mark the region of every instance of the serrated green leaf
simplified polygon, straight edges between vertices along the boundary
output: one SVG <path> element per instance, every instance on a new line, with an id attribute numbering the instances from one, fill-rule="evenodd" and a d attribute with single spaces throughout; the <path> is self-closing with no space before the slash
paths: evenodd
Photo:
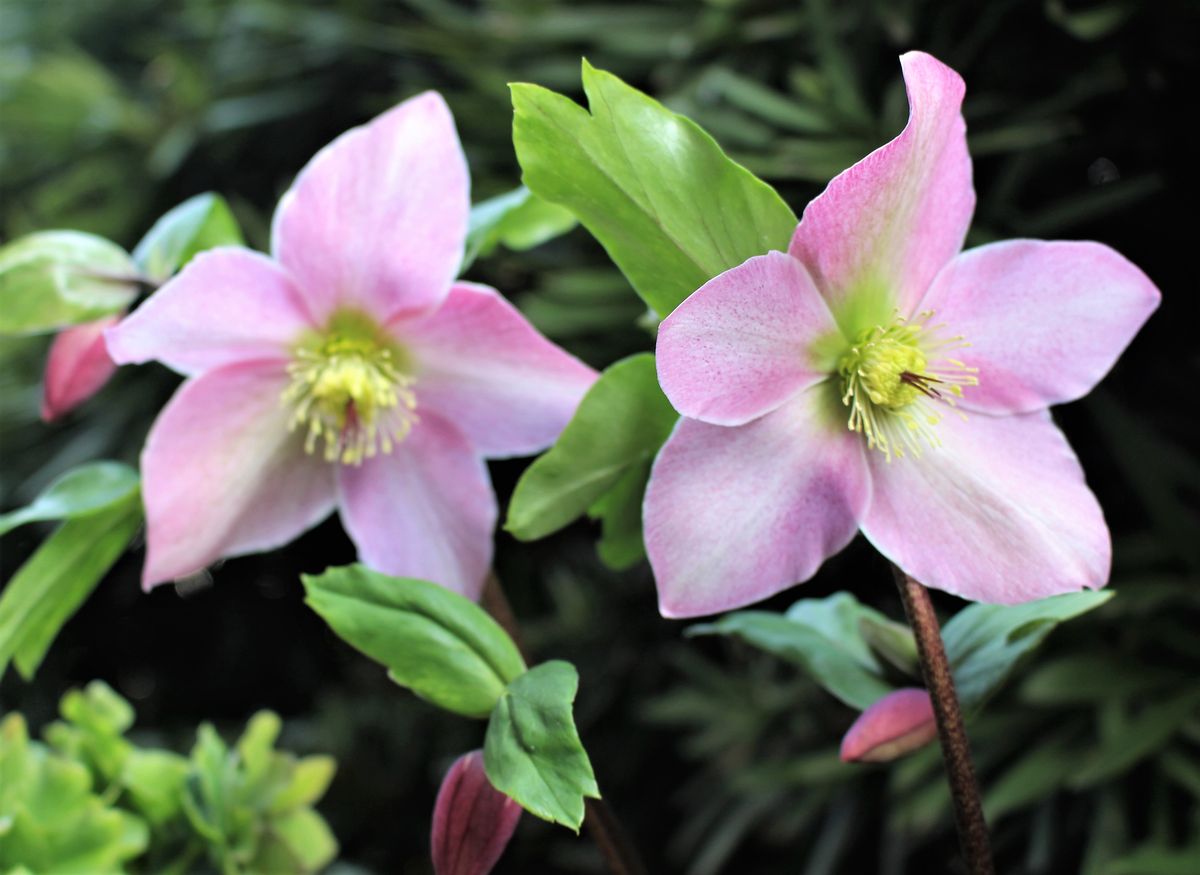
<path id="1" fill-rule="evenodd" d="M 583 398 L 575 414 L 553 447 L 527 469 L 518 482 L 509 506 L 505 528 L 520 540 L 535 540 L 560 529 L 589 510 L 633 469 L 646 465 L 658 451 L 679 417 L 658 387 L 653 354 L 643 353 L 622 360 L 608 367 Z"/>
<path id="2" fill-rule="evenodd" d="M 285 787 L 275 795 L 270 804 L 271 813 L 281 813 L 296 808 L 311 805 L 323 796 L 334 776 L 336 769 L 336 761 L 331 757 L 318 755 L 303 758 L 295 763 Z"/>
<path id="3" fill-rule="evenodd" d="M 117 245 L 99 236 L 73 231 L 38 231 L 0 246 L 0 334 L 26 334 L 50 332 L 71 325 L 95 320 L 126 308 L 134 298 L 138 287 L 136 266 L 127 253 Z"/>
<path id="4" fill-rule="evenodd" d="M 599 791 L 590 762 L 579 738 L 572 714 L 572 706 L 578 687 L 578 675 L 573 666 L 563 661 L 551 661 L 534 667 L 514 680 L 497 703 L 489 721 L 484 748 L 485 770 L 492 785 L 538 817 L 578 830 L 585 814 L 584 797 L 599 798 Z"/>
<path id="5" fill-rule="evenodd" d="M 663 317 L 707 280 L 753 256 L 775 249 L 785 250 L 797 223 L 794 214 L 772 188 L 727 157 L 713 139 L 691 120 L 675 114 L 611 74 L 594 68 L 584 61 L 582 77 L 591 112 L 563 96 L 531 84 L 511 85 L 514 110 L 514 143 L 525 183 L 538 196 L 571 210 L 605 248 L 646 303 Z"/>
<path id="6" fill-rule="evenodd" d="M 309 605 L 347 642 L 388 669 L 393 680 L 439 707 L 470 717 L 484 717 L 489 715 L 508 683 L 526 668 L 514 643 L 486 612 L 473 602 L 439 585 L 423 581 L 390 577 L 358 565 L 328 569 L 323 575 L 302 577 Z"/>
<path id="7" fill-rule="evenodd" d="M 515 251 L 524 251 L 535 247 L 569 231 L 578 224 L 574 214 L 564 207 L 550 203 L 536 196 L 527 188 L 523 186 L 512 191 L 477 204 L 471 209 L 463 271 L 476 259 L 490 255 L 499 244 Z"/>
<path id="8" fill-rule="evenodd" d="M 28 506 L 0 515 L 0 536 L 16 527 L 30 522 L 71 518 L 92 512 L 128 496 L 138 487 L 139 479 L 136 470 L 124 464 L 108 461 L 101 461 L 82 465 L 63 474 L 54 481 Z"/>
<path id="9" fill-rule="evenodd" d="M 156 282 L 162 282 L 180 270 L 196 253 L 220 246 L 243 244 L 243 238 L 237 222 L 226 202 L 220 195 L 211 192 L 193 196 L 160 217 L 134 249 L 132 259 L 147 277 Z"/>

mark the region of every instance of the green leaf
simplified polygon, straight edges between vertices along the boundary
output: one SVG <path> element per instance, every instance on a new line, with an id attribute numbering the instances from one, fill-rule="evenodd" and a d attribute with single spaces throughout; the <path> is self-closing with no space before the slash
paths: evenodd
<path id="1" fill-rule="evenodd" d="M 27 679 L 31 678 L 60 628 L 74 613 L 125 550 L 141 524 L 142 512 L 139 492 L 135 490 L 132 494 L 92 513 L 68 520 L 48 538 L 11 579 L 0 596 L 0 676 L 14 657 L 19 672 Z"/>
<path id="2" fill-rule="evenodd" d="M 19 334 L 51 332 L 70 325 L 91 321 L 126 308 L 133 299 L 138 288 L 136 266 L 125 251 L 115 244 L 101 237 L 80 232 L 63 230 L 39 232 L 22 237 L 0 247 L 0 334 Z"/>
<path id="3" fill-rule="evenodd" d="M 390 577 L 357 565 L 329 569 L 320 576 L 302 576 L 309 605 L 347 642 L 388 669 L 393 680 L 439 707 L 470 717 L 485 717 L 492 711 L 508 683 L 523 672 L 525 664 L 512 640 L 477 604 L 443 587 L 423 581 Z"/>
<path id="4" fill-rule="evenodd" d="M 584 797 L 599 798 L 599 791 L 590 762 L 575 728 L 571 707 L 578 689 L 578 675 L 573 666 L 563 661 L 551 661 L 534 667 L 513 681 L 497 703 L 489 721 L 484 748 L 485 771 L 494 787 L 540 818 L 561 824 L 577 831 L 584 818 Z"/>
<path id="5" fill-rule="evenodd" d="M 1142 848 L 1128 855 L 1112 861 L 1102 868 L 1103 875 L 1195 875 L 1200 857 L 1200 842 L 1184 849 L 1169 849 L 1150 846 Z"/>
<path id="6" fill-rule="evenodd" d="M 161 216 L 134 249 L 133 259 L 146 276 L 156 282 L 162 282 L 180 270 L 196 253 L 219 246 L 243 244 L 243 238 L 238 224 L 226 202 L 219 194 L 205 193 L 190 198 Z"/>
<path id="7" fill-rule="evenodd" d="M 310 809 L 302 808 L 272 819 L 263 844 L 253 863 L 249 866 L 249 872 L 276 873 L 294 872 L 307 873 L 319 871 L 334 859 L 338 850 L 338 844 L 328 825 L 320 815 Z"/>
<path id="8" fill-rule="evenodd" d="M 645 489 L 650 474 L 652 459 L 647 458 L 644 462 L 630 466 L 613 487 L 587 510 L 589 517 L 602 522 L 602 535 L 597 544 L 597 552 L 602 561 L 612 570 L 626 570 L 642 560 L 646 554 L 643 537 L 642 516 L 642 506 Z"/>
<path id="9" fill-rule="evenodd" d="M 967 710 L 977 708 L 1006 681 L 1020 660 L 1035 649 L 1058 623 L 1087 612 L 1107 602 L 1115 594 L 1110 590 L 1072 593 L 1014 606 L 973 604 L 956 614 L 941 631 L 962 707 Z"/>
<path id="10" fill-rule="evenodd" d="M 675 114 L 610 73 L 594 69 L 585 60 L 582 75 L 591 113 L 560 94 L 529 84 L 511 85 L 514 110 L 514 143 L 525 183 L 539 197 L 570 209 L 605 248 L 646 303 L 663 317 L 707 280 L 757 254 L 786 249 L 797 222 L 793 213 L 772 188 L 726 156 L 714 140 L 691 120 Z"/>
<path id="11" fill-rule="evenodd" d="M 578 224 L 572 212 L 563 207 L 548 202 L 536 196 L 527 188 L 523 186 L 512 191 L 477 204 L 471 209 L 463 271 L 478 257 L 487 257 L 499 244 L 516 252 L 534 248 L 573 229 Z"/>
<path id="12" fill-rule="evenodd" d="M 557 531 L 588 511 L 632 470 L 646 466 L 667 438 L 678 417 L 658 386 L 653 356 L 645 352 L 619 361 L 605 370 L 583 398 L 575 414 L 553 447 L 523 472 L 510 502 L 505 528 L 520 540 L 535 540 Z"/>
<path id="13" fill-rule="evenodd" d="M 139 481 L 137 472 L 129 466 L 115 462 L 102 461 L 82 465 L 65 473 L 54 481 L 29 506 L 0 515 L 0 536 L 28 522 L 73 518 L 98 510 L 130 495 L 137 489 Z"/>
<path id="14" fill-rule="evenodd" d="M 1200 690 L 1194 689 L 1166 700 L 1150 704 L 1102 740 L 1087 756 L 1085 760 L 1073 774 L 1070 783 L 1076 789 L 1096 786 L 1123 773 L 1146 757 L 1164 748 L 1171 738 L 1200 712 Z"/>
<path id="15" fill-rule="evenodd" d="M 745 611 L 732 613 L 713 623 L 693 626 L 686 631 L 689 636 L 718 634 L 733 636 L 797 665 L 830 693 L 851 707 L 863 710 L 890 692 L 893 688 L 882 679 L 882 668 L 862 636 L 860 622 L 862 616 L 875 613 L 847 593 L 838 593 L 825 599 L 809 599 L 798 602 L 784 615 L 760 611 Z"/>

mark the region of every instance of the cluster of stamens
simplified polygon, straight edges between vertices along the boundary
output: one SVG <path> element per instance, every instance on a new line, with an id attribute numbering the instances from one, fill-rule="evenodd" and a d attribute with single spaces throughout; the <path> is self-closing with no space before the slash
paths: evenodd
<path id="1" fill-rule="evenodd" d="M 358 465 L 380 453 L 389 454 L 409 433 L 417 421 L 414 379 L 399 369 L 396 352 L 372 339 L 334 336 L 315 346 L 298 349 L 288 369 L 292 381 L 283 394 L 283 401 L 295 407 L 288 427 L 293 430 L 305 427 L 305 450 L 313 454 L 323 442 L 322 454 L 327 461 Z"/>
<path id="2" fill-rule="evenodd" d="M 891 461 L 892 457 L 903 458 L 906 452 L 919 457 L 924 446 L 937 447 L 940 441 L 933 429 L 943 418 L 942 405 L 955 408 L 965 386 L 978 385 L 978 370 L 947 354 L 969 346 L 962 336 L 942 337 L 943 325 L 929 325 L 933 311 L 924 311 L 911 320 L 900 318 L 885 326 L 876 326 L 861 333 L 837 364 L 843 383 L 842 401 L 850 410 L 848 429 L 864 434 L 869 448 L 880 450 Z"/>

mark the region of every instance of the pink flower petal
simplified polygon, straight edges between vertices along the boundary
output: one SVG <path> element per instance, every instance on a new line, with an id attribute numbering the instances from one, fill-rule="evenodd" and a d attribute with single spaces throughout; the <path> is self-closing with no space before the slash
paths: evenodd
<path id="1" fill-rule="evenodd" d="M 65 414 L 91 397 L 105 385 L 117 368 L 108 353 L 104 338 L 104 331 L 117 323 L 121 317 L 114 315 L 96 321 L 77 325 L 59 332 L 50 346 L 45 372 L 41 416 L 44 421 L 49 422 Z"/>
<path id="2" fill-rule="evenodd" d="M 428 92 L 404 102 L 361 127 L 347 131 L 314 156 L 279 203 L 272 227 L 272 252 L 297 281 L 315 318 L 322 322 L 339 307 L 361 310 L 382 321 L 400 312 L 433 307 L 445 297 L 462 261 L 469 208 L 469 177 L 450 111 L 439 94 Z"/>
<path id="3" fill-rule="evenodd" d="M 923 688 L 904 688 L 893 691 L 873 704 L 861 714 L 844 736 L 839 757 L 845 762 L 884 762 L 896 759 L 922 747 L 937 738 L 937 727 L 930 697 Z"/>
<path id="4" fill-rule="evenodd" d="M 288 380 L 282 364 L 258 362 L 221 367 L 185 382 L 158 417 L 150 433 L 141 460 L 147 527 L 147 555 L 142 584 L 147 587 L 198 571 L 220 558 L 267 550 L 286 543 L 330 514 L 335 502 L 333 467 L 319 457 L 304 454 L 302 434 L 288 431 L 289 412 L 279 400 Z"/>
<path id="5" fill-rule="evenodd" d="M 975 200 L 961 108 L 965 87 L 959 74 L 927 54 L 912 51 L 900 57 L 909 99 L 910 119 L 900 135 L 833 179 L 822 194 L 807 205 L 788 252 L 805 263 L 840 324 L 852 308 L 861 321 L 887 322 L 895 309 L 907 315 L 924 294 L 937 272 L 960 250 L 973 212 Z"/>
<path id="6" fill-rule="evenodd" d="M 667 617 L 691 617 L 741 607 L 765 598 L 811 577 L 826 558 L 844 547 L 856 534 L 856 519 L 868 500 L 869 488 L 860 437 L 848 432 L 830 385 L 825 384 L 802 393 L 772 412 L 744 426 L 724 427 L 682 418 L 656 460 L 647 489 L 644 508 L 646 547 L 658 586 L 660 610 Z"/>
<path id="7" fill-rule="evenodd" d="M 456 759 L 444 779 L 435 802 L 431 840 L 433 864 L 436 875 L 488 875 L 495 866 L 510 840 L 521 817 L 522 809 L 519 804 L 493 788 L 485 774 L 482 752 L 477 750 Z"/>
<path id="8" fill-rule="evenodd" d="M 409 435 L 392 453 L 368 459 L 360 466 L 342 466 L 339 473 L 342 520 L 364 563 L 385 574 L 432 581 L 474 599 L 479 597 L 491 561 L 497 505 L 485 464 L 464 435 L 432 412 L 424 411 Z"/>
<path id="9" fill-rule="evenodd" d="M 490 287 L 459 282 L 439 309 L 424 317 L 392 324 L 392 331 L 413 356 L 417 372 L 418 412 L 428 409 L 455 425 L 485 457 L 527 456 L 552 444 L 574 413 L 583 394 L 597 378 L 596 372 L 540 335 L 516 309 Z"/>
<path id="10" fill-rule="evenodd" d="M 814 361 L 809 351 L 817 338 L 837 335 L 838 330 L 827 307 L 801 262 L 782 253 L 773 252 L 751 259 L 709 281 L 678 306 L 660 325 L 657 342 L 657 367 L 661 386 L 675 408 L 686 417 L 718 425 L 741 425 L 778 407 L 798 392 L 825 378 L 834 363 Z"/>
<path id="11" fill-rule="evenodd" d="M 1015 240 L 980 247 L 961 254 L 939 274 L 920 308 L 934 310 L 933 322 L 944 323 L 950 333 L 963 335 L 971 346 L 956 354 L 980 370 L 980 386 L 965 390 L 963 406 L 990 412 L 1025 412 L 1083 397 L 1106 374 L 1159 303 L 1160 293 L 1142 271 L 1109 247 L 1090 242 L 1051 242 Z"/>
<path id="12" fill-rule="evenodd" d="M 888 463 L 881 452 L 868 452 L 873 482 L 873 499 L 861 525 L 865 536 L 886 556 L 921 583 L 978 602 L 1012 604 L 1105 585 L 1108 578 L 1111 553 L 1109 535 L 1100 506 L 1087 486 L 1077 458 L 1046 411 L 998 418 L 977 413 L 964 422 L 951 414 L 933 428 L 943 446 L 925 450 L 919 458 L 908 456 Z"/>
<path id="13" fill-rule="evenodd" d="M 158 360 L 181 373 L 189 375 L 238 362 L 253 360 L 285 360 L 289 347 L 311 324 L 302 302 L 285 273 L 270 258 L 239 247 L 223 247 L 196 255 L 182 271 L 106 334 L 109 352 L 117 363 L 126 364 Z"/>

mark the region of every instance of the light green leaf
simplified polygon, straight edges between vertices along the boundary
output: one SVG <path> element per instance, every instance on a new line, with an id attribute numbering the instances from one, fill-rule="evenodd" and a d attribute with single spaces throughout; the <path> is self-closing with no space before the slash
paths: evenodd
<path id="1" fill-rule="evenodd" d="M 156 282 L 162 282 L 177 272 L 197 253 L 220 246 L 243 244 L 243 238 L 237 222 L 224 199 L 216 193 L 204 193 L 188 199 L 161 216 L 134 249 L 133 259 L 147 277 Z"/>
<path id="2" fill-rule="evenodd" d="M 138 288 L 136 266 L 125 251 L 115 244 L 101 237 L 80 232 L 61 230 L 34 233 L 17 239 L 0 248 L 0 334 L 21 334 L 51 332 L 70 325 L 91 321 L 126 308 L 133 299 Z"/>
<path id="3" fill-rule="evenodd" d="M 561 824 L 577 831 L 584 818 L 584 797 L 599 798 L 599 791 L 590 762 L 579 738 L 572 715 L 572 706 L 578 687 L 578 675 L 573 666 L 563 661 L 551 661 L 534 667 L 513 681 L 497 703 L 490 719 L 485 739 L 484 758 L 485 771 L 494 787 L 540 818 Z"/>
<path id="4" fill-rule="evenodd" d="M 646 466 L 666 439 L 678 417 L 658 386 L 653 355 L 644 353 L 621 360 L 605 370 L 583 398 L 575 414 L 553 447 L 526 470 L 518 483 L 510 503 L 505 528 L 520 540 L 535 540 L 559 530 L 592 508 L 632 470 Z"/>
<path id="5" fill-rule="evenodd" d="M 691 120 L 675 114 L 610 73 L 594 69 L 585 60 L 582 75 L 590 112 L 562 95 L 531 84 L 513 84 L 514 142 L 526 185 L 539 197 L 570 209 L 605 248 L 646 303 L 663 317 L 707 280 L 753 256 L 775 249 L 785 250 L 797 223 L 794 214 L 772 188 L 726 156 L 714 140 Z"/>
<path id="6" fill-rule="evenodd" d="M 310 809 L 302 808 L 271 819 L 261 850 L 249 868 L 250 872 L 275 873 L 309 873 L 318 872 L 334 859 L 338 850 L 338 844 L 328 825 L 320 815 Z"/>
<path id="7" fill-rule="evenodd" d="M 965 710 L 971 710 L 982 704 L 1012 674 L 1020 660 L 1035 649 L 1058 623 L 1087 612 L 1107 602 L 1115 594 L 1110 590 L 1072 593 L 1013 606 L 972 604 L 957 614 L 941 629 L 946 651 L 951 665 L 960 702 Z"/>
<path id="8" fill-rule="evenodd" d="M 127 465 L 115 462 L 102 461 L 82 465 L 65 473 L 54 481 L 29 506 L 0 515 L 0 536 L 28 522 L 72 518 L 95 511 L 128 496 L 138 488 L 139 479 L 136 471 Z"/>
<path id="9" fill-rule="evenodd" d="M 358 565 L 330 569 L 318 576 L 303 575 L 309 605 L 347 642 L 388 669 L 393 680 L 439 707 L 470 717 L 485 717 L 490 713 L 507 685 L 526 668 L 513 641 L 476 603 L 433 583 L 387 576 Z"/>
<path id="10" fill-rule="evenodd" d="M 74 613 L 124 551 L 141 524 L 142 512 L 139 492 L 135 490 L 132 494 L 92 513 L 69 520 L 53 533 L 15 574 L 0 595 L 0 677 L 12 658 L 23 677 L 31 678 L 61 627 Z"/>
<path id="11" fill-rule="evenodd" d="M 512 191 L 477 204 L 471 209 L 463 271 L 477 258 L 489 256 L 499 244 L 516 252 L 534 248 L 573 229 L 578 224 L 573 214 L 567 209 L 539 198 L 523 186 Z"/>

